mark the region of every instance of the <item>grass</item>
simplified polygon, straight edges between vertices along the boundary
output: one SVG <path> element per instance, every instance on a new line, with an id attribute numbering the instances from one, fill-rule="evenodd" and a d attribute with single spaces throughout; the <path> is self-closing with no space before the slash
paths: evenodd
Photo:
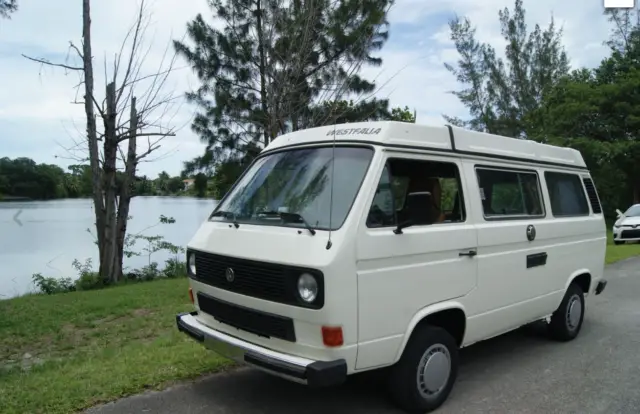
<path id="1" fill-rule="evenodd" d="M 611 231 L 608 231 L 607 238 L 607 242 L 606 263 L 609 264 L 636 256 L 640 256 L 640 244 L 638 243 L 615 245 L 613 242 L 613 235 Z"/>
<path id="2" fill-rule="evenodd" d="M 51 414 L 75 412 L 97 404 L 151 389 L 161 389 L 172 382 L 191 378 L 228 367 L 230 363 L 179 332 L 175 327 L 175 314 L 193 309 L 187 295 L 188 279 L 169 279 L 145 283 L 126 285 L 109 289 L 52 295 L 31 295 L 0 302 L 0 410 L 3 414 L 26 413 L 44 413 Z M 640 243 L 615 246 L 610 232 L 605 262 L 610 263 L 640 255 Z"/>
<path id="3" fill-rule="evenodd" d="M 187 293 L 188 279 L 173 279 L 124 286 L 101 290 L 52 295 L 31 295 L 0 302 L 0 410 L 3 414 L 24 413 L 69 413 L 149 389 L 159 389 L 174 381 L 186 379 L 227 367 L 229 363 L 175 329 L 175 313 L 192 310 Z"/>

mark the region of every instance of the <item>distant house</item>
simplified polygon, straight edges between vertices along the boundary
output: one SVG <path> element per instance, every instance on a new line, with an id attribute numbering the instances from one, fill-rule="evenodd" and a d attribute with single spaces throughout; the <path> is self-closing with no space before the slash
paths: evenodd
<path id="1" fill-rule="evenodd" d="M 193 187 L 195 180 L 196 179 L 184 179 L 183 182 L 184 187 L 184 191 L 186 191 Z"/>

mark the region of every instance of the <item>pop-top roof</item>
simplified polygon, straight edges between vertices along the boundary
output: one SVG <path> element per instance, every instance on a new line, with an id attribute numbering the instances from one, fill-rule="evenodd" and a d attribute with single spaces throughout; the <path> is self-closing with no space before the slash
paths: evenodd
<path id="1" fill-rule="evenodd" d="M 586 165 L 579 151 L 572 149 L 543 144 L 534 141 L 511 138 L 454 127 L 425 125 L 401 122 L 384 121 L 343 124 L 332 126 L 326 126 L 302 130 L 280 136 L 268 145 L 263 151 L 268 151 L 289 146 L 333 141 L 335 136 L 336 142 L 363 142 L 394 147 L 409 147 L 442 151 L 448 151 L 471 155 L 496 157 L 547 164 L 557 164 L 586 169 Z"/>

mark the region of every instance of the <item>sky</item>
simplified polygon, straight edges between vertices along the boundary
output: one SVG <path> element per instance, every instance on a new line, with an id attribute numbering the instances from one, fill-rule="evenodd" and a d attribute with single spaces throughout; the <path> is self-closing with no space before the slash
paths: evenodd
<path id="1" fill-rule="evenodd" d="M 30 157 L 37 162 L 54 163 L 62 166 L 77 163 L 68 150 L 77 141 L 85 127 L 82 105 L 74 104 L 78 75 L 72 71 L 44 66 L 24 58 L 22 54 L 55 62 L 74 64 L 74 56 L 69 47 L 70 42 L 80 46 L 82 10 L 80 0 L 20 0 L 18 11 L 8 20 L 0 20 L 0 157 Z M 458 89 L 455 79 L 444 67 L 444 62 L 455 63 L 458 55 L 450 40 L 447 22 L 456 15 L 468 17 L 476 27 L 478 40 L 492 44 L 497 50 L 504 50 L 498 19 L 498 11 L 505 7 L 513 8 L 514 0 L 397 0 L 390 13 L 390 39 L 379 54 L 384 63 L 379 68 L 363 68 L 363 75 L 377 81 L 377 97 L 389 98 L 392 106 L 407 106 L 417 111 L 417 123 L 443 125 L 442 114 L 466 118 L 468 112 L 449 91 Z M 608 52 L 603 43 L 609 35 L 611 27 L 603 13 L 603 0 L 524 0 L 529 28 L 538 23 L 546 27 L 552 16 L 564 31 L 563 42 L 571 60 L 572 67 L 595 67 Z M 153 74 L 160 66 L 170 41 L 184 36 L 187 23 L 199 13 L 206 17 L 212 16 L 205 0 L 150 0 L 148 6 L 152 13 L 147 38 L 148 53 L 141 74 Z M 94 0 L 92 7 L 92 41 L 95 60 L 96 90 L 101 91 L 105 88 L 104 63 L 112 61 L 136 15 L 137 0 Z M 176 136 L 167 138 L 147 163 L 140 164 L 138 175 L 154 177 L 163 170 L 172 175 L 179 175 L 184 162 L 202 154 L 204 146 L 189 127 L 195 108 L 186 103 L 171 107 L 165 122 L 178 129 Z M 164 92 L 179 97 L 198 86 L 197 78 L 183 61 L 177 61 L 175 70 L 167 81 Z"/>

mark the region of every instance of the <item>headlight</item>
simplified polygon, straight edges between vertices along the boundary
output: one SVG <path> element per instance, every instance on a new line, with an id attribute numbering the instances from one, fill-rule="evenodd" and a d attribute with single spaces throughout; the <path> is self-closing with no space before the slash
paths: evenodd
<path id="1" fill-rule="evenodd" d="M 189 255 L 188 261 L 188 265 L 189 271 L 192 275 L 196 275 L 196 271 L 195 254 L 194 255 L 193 253 Z"/>
<path id="2" fill-rule="evenodd" d="M 308 303 L 312 303 L 316 299 L 318 292 L 318 285 L 316 279 L 311 275 L 307 273 L 303 273 L 299 278 L 297 283 L 298 289 L 298 293 L 300 297 L 304 302 Z"/>

